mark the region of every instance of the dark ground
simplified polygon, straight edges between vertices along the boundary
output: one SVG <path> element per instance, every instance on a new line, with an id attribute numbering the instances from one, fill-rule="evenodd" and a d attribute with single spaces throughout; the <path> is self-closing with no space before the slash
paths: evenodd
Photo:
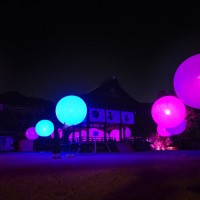
<path id="1" fill-rule="evenodd" d="M 98 200 L 102 199 L 109 200 L 149 199 L 156 200 L 189 200 L 193 199 L 200 200 L 200 151 L 184 151 L 178 150 L 176 151 L 159 151 L 137 152 L 124 154 L 120 153 L 110 153 L 102 154 L 98 153 L 78 154 L 72 154 L 62 153 L 62 159 L 52 159 L 51 152 L 22 152 L 0 153 L 0 200 L 49 200 L 53 199 L 58 200 L 86 200 Z"/>

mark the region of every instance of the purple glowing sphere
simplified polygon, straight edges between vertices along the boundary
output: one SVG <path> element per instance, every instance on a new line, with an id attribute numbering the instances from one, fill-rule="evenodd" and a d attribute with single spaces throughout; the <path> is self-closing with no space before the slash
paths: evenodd
<path id="1" fill-rule="evenodd" d="M 170 133 L 166 130 L 167 129 L 159 125 L 157 127 L 157 132 L 160 136 L 165 137 L 171 137 L 173 134 Z"/>
<path id="2" fill-rule="evenodd" d="M 185 106 L 181 100 L 176 97 L 172 96 L 164 96 L 155 101 L 152 107 L 151 112 L 153 120 L 161 127 L 170 128 L 174 127 L 180 124 L 185 118 L 186 114 L 186 110 Z"/>
<path id="3" fill-rule="evenodd" d="M 38 138 L 39 136 L 36 132 L 36 131 L 35 127 L 31 127 L 27 129 L 25 133 L 27 139 L 32 140 L 34 140 Z"/>
<path id="4" fill-rule="evenodd" d="M 166 128 L 166 131 L 170 133 L 171 134 L 176 135 L 180 134 L 185 130 L 186 126 L 186 121 L 184 120 L 183 119 L 182 123 L 181 123 L 178 125 L 174 127 L 170 128 Z"/>
<path id="5" fill-rule="evenodd" d="M 174 88 L 177 96 L 182 100 L 184 104 L 189 106 L 193 108 L 200 109 L 200 54 L 199 54 L 192 56 L 187 59 L 181 63 L 175 73 L 174 78 Z"/>

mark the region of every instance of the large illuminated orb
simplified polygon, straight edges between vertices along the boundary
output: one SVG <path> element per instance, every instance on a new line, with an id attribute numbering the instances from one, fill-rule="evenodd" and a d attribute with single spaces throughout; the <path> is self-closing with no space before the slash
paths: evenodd
<path id="1" fill-rule="evenodd" d="M 49 120 L 40 120 L 36 125 L 36 132 L 39 136 L 43 137 L 47 137 L 51 135 L 54 131 L 54 124 Z"/>
<path id="2" fill-rule="evenodd" d="M 69 126 L 78 124 L 82 122 L 85 118 L 87 113 L 87 107 L 85 103 L 80 97 L 72 95 L 70 95 L 65 97 L 64 97 L 60 100 L 58 102 L 56 106 L 56 111 L 55 109 L 56 115 L 57 117 L 60 122 Z"/>
<path id="3" fill-rule="evenodd" d="M 27 129 L 25 133 L 27 139 L 32 140 L 34 140 L 38 138 L 39 136 L 36 132 L 35 127 L 31 127 Z"/>
<path id="4" fill-rule="evenodd" d="M 193 56 L 192 56 L 187 59 L 180 64 L 175 73 L 174 78 L 174 88 L 177 96 L 182 100 L 184 104 L 197 109 L 200 109 L 200 54 L 198 54 Z"/>
<path id="5" fill-rule="evenodd" d="M 177 126 L 170 128 L 166 128 L 167 132 L 171 133 L 169 134 L 177 135 L 182 133 L 186 128 L 186 122 L 184 119 L 182 123 L 181 123 Z"/>
<path id="6" fill-rule="evenodd" d="M 151 111 L 152 117 L 155 122 L 162 127 L 169 128 L 175 127 L 176 126 L 180 124 L 185 118 L 186 114 L 186 110 L 185 106 L 181 100 L 176 97 L 172 96 L 164 96 L 155 101 L 152 107 Z"/>

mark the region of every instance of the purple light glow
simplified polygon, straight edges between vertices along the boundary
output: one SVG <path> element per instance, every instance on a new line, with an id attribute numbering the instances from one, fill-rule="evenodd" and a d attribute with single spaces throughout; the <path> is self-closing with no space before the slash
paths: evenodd
<path id="1" fill-rule="evenodd" d="M 127 138 L 131 137 L 131 132 L 130 128 L 127 127 L 125 130 L 125 137 Z"/>
<path id="2" fill-rule="evenodd" d="M 31 127 L 27 129 L 25 134 L 27 139 L 32 140 L 34 140 L 38 138 L 39 136 L 36 132 L 35 127 Z"/>
<path id="3" fill-rule="evenodd" d="M 198 54 L 193 56 L 192 56 L 187 59 L 181 63 L 175 73 L 174 78 L 174 88 L 177 95 L 183 102 L 185 104 L 191 107 L 198 109 L 200 109 L 200 61 L 200 54 Z"/>
<path id="4" fill-rule="evenodd" d="M 167 132 L 169 132 L 171 134 L 176 135 L 180 134 L 185 130 L 186 126 L 186 122 L 184 119 L 183 122 L 177 126 L 172 128 L 166 128 Z"/>
<path id="5" fill-rule="evenodd" d="M 153 120 L 161 127 L 170 128 L 174 127 L 180 124 L 184 119 L 186 115 L 186 110 L 185 106 L 182 102 L 182 101 L 177 98 L 173 96 L 165 96 L 158 99 L 158 100 L 154 102 L 151 112 Z"/>

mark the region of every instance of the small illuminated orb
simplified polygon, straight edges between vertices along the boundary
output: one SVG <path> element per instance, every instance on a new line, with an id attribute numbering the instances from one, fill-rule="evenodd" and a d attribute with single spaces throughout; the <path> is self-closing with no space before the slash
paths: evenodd
<path id="1" fill-rule="evenodd" d="M 25 133 L 27 139 L 32 140 L 34 140 L 38 138 L 39 136 L 36 132 L 35 127 L 31 127 L 27 129 Z"/>
<path id="2" fill-rule="evenodd" d="M 181 63 L 177 69 L 174 76 L 174 89 L 176 93 L 177 96 L 182 100 L 184 104 L 189 106 L 193 108 L 200 109 L 200 61 L 200 54 L 196 54 L 196 55 L 190 57 Z"/>
<path id="3" fill-rule="evenodd" d="M 171 133 L 169 134 L 177 135 L 182 133 L 186 128 L 186 122 L 184 119 L 180 124 L 174 127 L 170 128 L 166 128 L 167 132 Z"/>
<path id="4" fill-rule="evenodd" d="M 180 124 L 185 118 L 186 114 L 186 110 L 185 106 L 181 100 L 176 97 L 172 96 L 164 96 L 155 101 L 152 107 L 151 112 L 153 120 L 159 125 L 166 128 L 171 128 L 176 126 Z"/>
<path id="5" fill-rule="evenodd" d="M 60 101 L 59 99 L 58 103 L 57 103 L 55 112 L 57 117 L 60 122 L 67 125 L 67 126 L 76 125 L 80 123 L 85 119 L 87 112 L 87 107 L 85 103 L 80 97 L 72 95 L 68 95 L 70 96 L 63 97 Z"/>
<path id="6" fill-rule="evenodd" d="M 157 132 L 160 136 L 165 137 L 171 137 L 173 134 L 170 133 L 166 130 L 167 129 L 159 125 L 157 127 Z"/>
<path id="7" fill-rule="evenodd" d="M 49 120 L 47 120 L 43 119 L 45 120 L 40 120 L 36 125 L 36 132 L 39 136 L 43 137 L 47 137 L 51 135 L 54 131 L 54 127 L 53 123 Z"/>

